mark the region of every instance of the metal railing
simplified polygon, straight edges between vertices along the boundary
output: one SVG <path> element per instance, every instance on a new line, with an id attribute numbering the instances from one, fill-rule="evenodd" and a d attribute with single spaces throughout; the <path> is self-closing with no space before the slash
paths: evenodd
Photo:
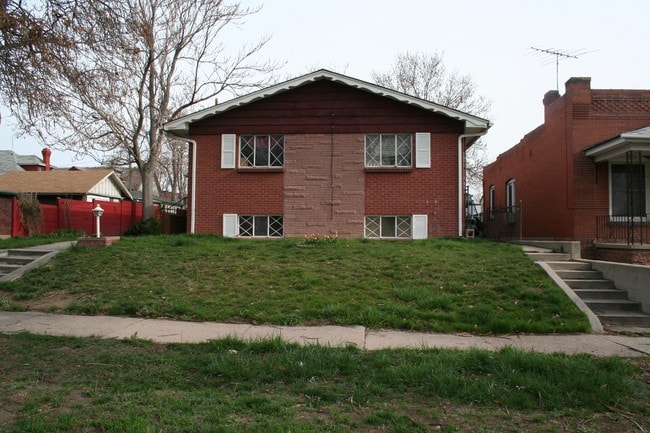
<path id="1" fill-rule="evenodd" d="M 485 237 L 493 239 L 521 239 L 523 226 L 522 215 L 522 202 L 516 206 L 488 209 L 483 213 L 482 218 L 484 233 Z"/>
<path id="2" fill-rule="evenodd" d="M 626 216 L 602 215 L 597 217 L 597 223 L 596 234 L 597 240 L 615 243 L 626 243 L 629 245 L 633 245 L 637 244 L 641 245 L 650 243 L 650 215 L 638 216 L 636 217 Z"/>

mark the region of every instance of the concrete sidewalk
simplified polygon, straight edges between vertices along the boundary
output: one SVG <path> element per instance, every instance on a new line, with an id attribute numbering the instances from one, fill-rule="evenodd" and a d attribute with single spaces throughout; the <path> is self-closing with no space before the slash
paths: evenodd
<path id="1" fill-rule="evenodd" d="M 59 315 L 35 312 L 0 312 L 0 332 L 8 334 L 22 332 L 60 336 L 111 338 L 121 339 L 135 337 L 159 343 L 195 343 L 228 337 L 235 337 L 242 340 L 252 340 L 279 337 L 286 341 L 301 344 L 317 344 L 336 347 L 352 344 L 365 350 L 374 350 L 392 348 L 434 348 L 498 350 L 508 346 L 519 349 L 547 353 L 560 352 L 570 354 L 586 353 L 597 356 L 640 357 L 650 355 L 650 337 L 635 337 L 599 334 L 545 335 L 520 335 L 486 336 L 423 333 L 386 330 L 371 330 L 361 326 L 325 326 L 301 327 L 195 322 L 98 316 Z"/>

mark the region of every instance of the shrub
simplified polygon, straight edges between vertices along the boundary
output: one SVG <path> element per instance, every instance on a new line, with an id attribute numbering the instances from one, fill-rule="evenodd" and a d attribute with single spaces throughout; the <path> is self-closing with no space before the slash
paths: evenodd
<path id="1" fill-rule="evenodd" d="M 140 236 L 155 235 L 159 235 L 163 233 L 162 226 L 162 222 L 155 218 L 149 218 L 149 219 L 142 221 L 136 223 L 127 230 L 124 234 L 124 236 Z"/>
<path id="2" fill-rule="evenodd" d="M 39 233 L 43 222 L 42 210 L 35 194 L 27 193 L 21 193 L 18 198 L 20 218 L 22 224 L 25 229 L 27 235 L 31 236 Z"/>

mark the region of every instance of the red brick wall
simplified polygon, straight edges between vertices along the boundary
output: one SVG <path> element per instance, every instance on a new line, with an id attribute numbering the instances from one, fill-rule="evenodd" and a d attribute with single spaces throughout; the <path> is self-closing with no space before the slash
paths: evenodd
<path id="1" fill-rule="evenodd" d="M 496 161 L 484 168 L 484 193 L 487 198 L 490 185 L 495 185 L 498 206 L 505 206 L 505 183 L 510 179 L 515 179 L 517 201 L 523 200 L 523 237 L 567 239 L 594 239 L 596 232 L 596 215 L 607 215 L 609 210 L 608 163 L 596 164 L 593 159 L 585 156 L 583 151 L 586 147 L 614 137 L 623 132 L 650 125 L 650 91 L 612 90 L 591 90 L 589 78 L 573 78 L 566 83 L 566 94 L 560 97 L 552 92 L 547 93 L 545 100 L 545 123 L 525 136 L 517 145 L 498 157 Z"/>
<path id="2" fill-rule="evenodd" d="M 220 136 L 194 136 L 197 143 L 197 164 L 196 171 L 197 181 L 196 196 L 195 233 L 223 233 L 223 214 L 283 215 L 283 172 L 277 171 L 221 169 L 220 152 L 221 140 Z"/>
<path id="3" fill-rule="evenodd" d="M 329 82 L 318 82 L 261 100 L 199 122 L 191 127 L 190 135 L 197 143 L 196 232 L 223 234 L 223 214 L 284 215 L 285 236 L 301 236 L 312 233 L 331 234 L 335 232 L 344 237 L 364 237 L 364 215 L 399 215 L 428 214 L 429 236 L 454 236 L 458 235 L 457 222 L 457 137 L 464 130 L 461 123 L 449 118 L 338 84 Z M 402 133 L 431 132 L 431 169 L 420 169 L 369 171 L 364 168 L 365 133 Z M 283 134 L 285 139 L 285 165 L 283 170 L 261 170 L 221 169 L 220 153 L 221 133 Z"/>
<path id="4" fill-rule="evenodd" d="M 410 171 L 398 172 L 371 171 L 366 173 L 366 187 L 365 206 L 367 215 L 401 215 L 424 214 L 428 215 L 428 237 L 435 237 L 458 236 L 458 212 L 457 208 L 458 200 L 457 188 L 458 183 L 457 146 L 457 136 L 452 134 L 431 136 L 431 169 L 414 168 Z"/>
<path id="5" fill-rule="evenodd" d="M 650 266 L 650 250 L 635 249 L 629 249 L 623 248 L 619 249 L 607 248 L 596 248 L 594 259 L 598 260 L 633 264 Z"/>

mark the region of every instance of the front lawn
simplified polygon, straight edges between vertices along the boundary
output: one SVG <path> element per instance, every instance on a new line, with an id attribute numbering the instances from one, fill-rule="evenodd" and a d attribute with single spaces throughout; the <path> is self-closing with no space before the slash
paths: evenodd
<path id="1" fill-rule="evenodd" d="M 374 241 L 350 240 L 307 242 L 303 239 L 259 240 L 228 239 L 215 236 L 178 235 L 122 239 L 109 248 L 98 250 L 76 247 L 60 254 L 49 265 L 30 272 L 19 281 L 0 285 L 0 307 L 16 309 L 26 308 L 82 314 L 102 314 L 147 317 L 161 317 L 190 320 L 259 323 L 289 325 L 334 324 L 444 332 L 499 333 L 563 333 L 588 331 L 588 322 L 557 286 L 515 246 L 479 240 Z M 63 304 L 49 301 L 60 297 L 67 299 Z"/>
<path id="2" fill-rule="evenodd" d="M 123 341 L 21 335 L 0 335 L 1 380 L 0 385 L 0 432 L 44 432 L 260 432 L 336 433 L 355 432 L 481 432 L 485 433 L 520 432 L 620 432 L 647 431 L 650 427 L 650 400 L 647 359 L 629 360 L 588 356 L 549 355 L 506 349 L 499 352 L 442 350 L 387 350 L 367 352 L 354 348 L 301 347 L 274 340 L 246 343 L 230 339 L 206 343 L 158 345 L 134 339 Z"/>

